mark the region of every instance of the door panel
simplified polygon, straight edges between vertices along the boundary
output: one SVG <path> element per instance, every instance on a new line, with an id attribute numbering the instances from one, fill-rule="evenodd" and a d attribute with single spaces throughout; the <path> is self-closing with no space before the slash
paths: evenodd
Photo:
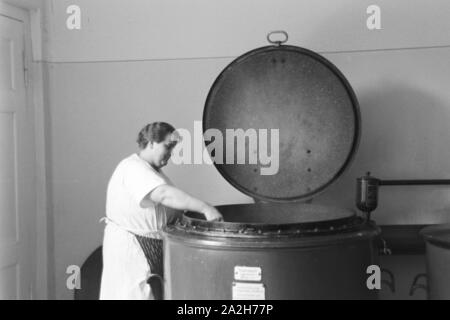
<path id="1" fill-rule="evenodd" d="M 32 272 L 34 268 L 33 251 L 36 202 L 35 193 L 35 162 L 33 114 L 27 107 L 27 99 L 24 78 L 24 23 L 19 20 L 0 15 L 0 299 L 26 299 L 30 297 L 32 278 Z"/>
<path id="2" fill-rule="evenodd" d="M 18 241 L 17 232 L 17 226 L 18 218 L 16 202 L 16 174 L 15 165 L 16 161 L 15 156 L 16 143 L 15 134 L 15 117 L 13 112 L 0 112 L 0 148 L 1 152 L 0 161 L 0 229 L 0 244 L 5 245 L 11 245 Z"/>
<path id="3" fill-rule="evenodd" d="M 16 263 L 15 265 L 3 267 L 0 271 L 0 279 L 2 279 L 2 285 L 0 289 L 0 300 L 10 299 L 10 300 L 18 298 L 18 276 L 19 274 L 18 269 L 19 267 Z"/>

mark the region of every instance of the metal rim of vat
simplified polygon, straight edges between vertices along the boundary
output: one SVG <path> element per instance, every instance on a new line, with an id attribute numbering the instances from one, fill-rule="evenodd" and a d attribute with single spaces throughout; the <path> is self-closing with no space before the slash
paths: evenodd
<path id="1" fill-rule="evenodd" d="M 369 240 L 372 244 L 374 238 L 380 235 L 381 229 L 372 222 L 362 224 L 357 228 L 337 233 L 317 234 L 314 236 L 300 236 L 296 235 L 292 236 L 242 235 L 243 234 L 232 236 L 223 234 L 219 235 L 206 232 L 194 232 L 178 227 L 174 225 L 165 227 L 164 232 L 169 244 L 177 242 L 187 246 L 201 247 L 210 246 L 219 249 L 227 250 L 231 248 L 236 248 L 243 249 L 247 248 L 252 250 L 257 249 L 263 250 L 273 248 L 309 248 L 329 246 L 338 246 L 342 244 Z"/>
<path id="2" fill-rule="evenodd" d="M 436 224 L 438 225 L 433 225 L 426 227 L 420 231 L 421 236 L 423 237 L 425 241 L 432 245 L 434 245 L 443 248 L 450 249 L 450 224 Z"/>

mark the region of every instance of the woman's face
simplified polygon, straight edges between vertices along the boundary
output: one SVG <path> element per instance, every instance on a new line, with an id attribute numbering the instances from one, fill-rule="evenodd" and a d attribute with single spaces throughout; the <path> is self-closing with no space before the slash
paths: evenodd
<path id="1" fill-rule="evenodd" d="M 168 162 L 172 154 L 172 152 L 177 143 L 177 142 L 172 140 L 170 135 L 168 135 L 165 140 L 159 143 L 154 142 L 149 144 L 150 149 L 152 153 L 153 163 L 153 165 L 157 167 L 157 168 L 161 168 L 165 166 Z"/>

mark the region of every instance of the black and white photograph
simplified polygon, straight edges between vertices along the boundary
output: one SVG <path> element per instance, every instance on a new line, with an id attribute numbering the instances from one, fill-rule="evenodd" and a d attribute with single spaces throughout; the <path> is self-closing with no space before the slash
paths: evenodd
<path id="1" fill-rule="evenodd" d="M 275 317 L 282 309 L 296 307 L 279 301 L 304 300 L 450 300 L 450 1 L 443 0 L 0 0 L 0 300 L 169 300 L 165 314 L 176 318 Z"/>

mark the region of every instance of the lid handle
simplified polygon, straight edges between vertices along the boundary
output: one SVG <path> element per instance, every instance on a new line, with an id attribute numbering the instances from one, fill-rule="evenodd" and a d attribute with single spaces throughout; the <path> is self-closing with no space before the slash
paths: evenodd
<path id="1" fill-rule="evenodd" d="M 267 37 L 267 41 L 272 44 L 279 46 L 284 43 L 287 42 L 288 38 L 288 33 L 282 30 L 275 30 L 277 31 L 272 31 L 268 33 Z M 284 40 L 283 38 L 280 40 L 272 40 L 272 35 L 277 35 L 275 34 L 280 34 L 284 36 Z"/>

